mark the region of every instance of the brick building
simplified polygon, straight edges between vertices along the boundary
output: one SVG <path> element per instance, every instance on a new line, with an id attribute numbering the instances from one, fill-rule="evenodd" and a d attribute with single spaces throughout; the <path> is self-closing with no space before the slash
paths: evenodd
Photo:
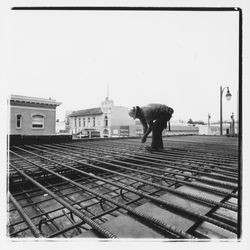
<path id="1" fill-rule="evenodd" d="M 11 95 L 9 102 L 10 110 L 10 129 L 9 134 L 29 135 L 54 135 L 56 132 L 55 128 L 56 124 L 56 107 L 60 105 L 61 103 L 55 101 L 57 100 L 24 96 L 16 95 Z"/>

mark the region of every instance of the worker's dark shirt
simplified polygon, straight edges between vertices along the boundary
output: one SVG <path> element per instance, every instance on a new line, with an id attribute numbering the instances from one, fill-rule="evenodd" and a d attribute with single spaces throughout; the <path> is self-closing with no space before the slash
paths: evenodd
<path id="1" fill-rule="evenodd" d="M 149 105 L 142 107 L 141 108 L 142 115 L 144 116 L 145 120 L 148 124 L 152 123 L 153 121 L 157 119 L 162 115 L 166 114 L 166 112 L 168 112 L 169 107 L 165 105 L 161 104 L 149 104 Z M 171 118 L 171 114 L 170 116 L 169 120 Z"/>

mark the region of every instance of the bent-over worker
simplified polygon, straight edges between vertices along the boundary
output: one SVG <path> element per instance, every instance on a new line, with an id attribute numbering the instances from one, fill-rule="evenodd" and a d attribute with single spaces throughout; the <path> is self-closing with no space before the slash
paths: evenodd
<path id="1" fill-rule="evenodd" d="M 167 123 L 171 118 L 174 111 L 173 109 L 165 105 L 161 104 L 149 104 L 149 105 L 142 107 L 136 106 L 129 110 L 129 116 L 130 116 L 135 119 L 139 119 L 143 126 L 143 132 L 142 143 L 145 143 L 148 135 L 152 130 L 152 142 L 150 150 L 156 151 L 160 149 L 163 149 L 162 132 L 167 126 Z"/>

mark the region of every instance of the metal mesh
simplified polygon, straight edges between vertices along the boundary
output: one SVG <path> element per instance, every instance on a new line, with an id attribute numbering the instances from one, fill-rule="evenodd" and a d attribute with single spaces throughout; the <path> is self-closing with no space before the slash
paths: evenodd
<path id="1" fill-rule="evenodd" d="M 157 152 L 148 152 L 140 143 L 139 139 L 93 140 L 77 140 L 70 142 L 13 146 L 9 150 L 8 187 L 9 193 L 8 222 L 8 233 L 10 237 L 97 237 L 114 238 L 118 237 L 173 238 L 237 238 L 239 233 L 237 217 L 238 213 L 238 179 L 239 175 L 238 146 L 237 138 L 202 136 L 177 136 L 164 138 L 164 150 Z"/>

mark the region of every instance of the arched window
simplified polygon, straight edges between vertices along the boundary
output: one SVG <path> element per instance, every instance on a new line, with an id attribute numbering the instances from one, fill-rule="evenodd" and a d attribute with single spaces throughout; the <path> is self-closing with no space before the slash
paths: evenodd
<path id="1" fill-rule="evenodd" d="M 22 115 L 17 115 L 16 118 L 16 128 L 20 129 L 22 125 Z"/>
<path id="2" fill-rule="evenodd" d="M 87 126 L 86 125 L 85 122 L 85 118 L 83 118 L 83 127 Z"/>
<path id="3" fill-rule="evenodd" d="M 95 127 L 95 117 L 93 117 L 93 127 Z"/>
<path id="4" fill-rule="evenodd" d="M 33 115 L 32 118 L 32 128 L 36 128 L 43 129 L 44 127 L 44 116 L 40 115 Z"/>

